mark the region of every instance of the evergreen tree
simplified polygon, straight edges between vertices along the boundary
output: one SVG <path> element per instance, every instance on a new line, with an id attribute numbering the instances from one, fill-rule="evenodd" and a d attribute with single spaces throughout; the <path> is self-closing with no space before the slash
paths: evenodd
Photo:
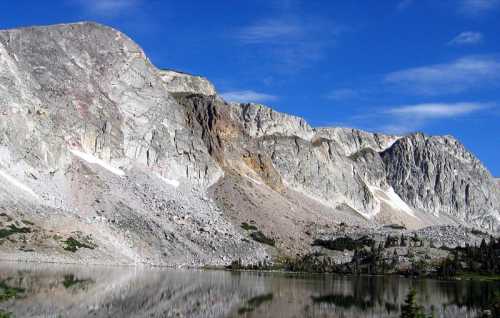
<path id="1" fill-rule="evenodd" d="M 406 245 L 406 239 L 403 233 L 401 236 L 400 242 L 400 246 L 405 247 Z"/>
<path id="2" fill-rule="evenodd" d="M 391 265 L 393 268 L 396 268 L 399 262 L 399 256 L 396 249 L 395 248 L 393 253 Z"/>
<path id="3" fill-rule="evenodd" d="M 392 243 L 392 238 L 390 234 L 389 234 L 387 238 L 386 239 L 384 247 L 387 248 L 391 247 Z"/>
<path id="4" fill-rule="evenodd" d="M 413 287 L 413 289 L 411 289 L 407 296 L 405 300 L 405 304 L 401 307 L 401 318 L 426 318 L 426 316 L 423 311 L 422 307 L 417 305 L 416 300 L 416 291 Z M 433 318 L 435 317 L 434 313 L 434 309 L 432 313 L 429 317 L 429 318 Z"/>
<path id="5" fill-rule="evenodd" d="M 436 245 L 435 245 L 433 240 L 431 238 L 430 242 L 429 246 L 431 247 L 429 248 L 436 248 Z"/>
<path id="6" fill-rule="evenodd" d="M 411 289 L 407 296 L 405 300 L 405 302 L 401 309 L 402 309 L 401 314 L 401 318 L 417 318 L 421 317 L 421 308 L 417 305 L 416 300 L 416 291 L 415 289 Z"/>

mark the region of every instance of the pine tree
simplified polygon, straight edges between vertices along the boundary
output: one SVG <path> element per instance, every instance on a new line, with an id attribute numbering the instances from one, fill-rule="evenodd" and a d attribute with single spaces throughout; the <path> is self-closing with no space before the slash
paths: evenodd
<path id="1" fill-rule="evenodd" d="M 400 241 L 400 246 L 405 247 L 406 245 L 406 239 L 404 235 L 402 233 Z"/>
<path id="2" fill-rule="evenodd" d="M 415 289 L 411 289 L 407 296 L 405 300 L 405 304 L 401 307 L 401 318 L 425 318 L 427 317 L 424 313 L 422 307 L 417 305 L 416 300 L 416 291 Z M 431 315 L 427 318 L 433 318 L 435 317 L 434 313 L 434 309 L 433 308 Z"/>
<path id="3" fill-rule="evenodd" d="M 430 242 L 429 246 L 431 247 L 429 248 L 436 248 L 436 245 L 435 245 L 433 240 L 431 238 Z"/>
<path id="4" fill-rule="evenodd" d="M 399 257 L 398 253 L 396 249 L 395 248 L 393 253 L 391 265 L 393 268 L 396 268 L 399 262 Z"/>
<path id="5" fill-rule="evenodd" d="M 417 305 L 416 300 L 416 291 L 415 289 L 411 289 L 407 296 L 405 300 L 405 304 L 402 307 L 401 318 L 417 318 L 421 317 L 421 310 L 419 306 Z"/>
<path id="6" fill-rule="evenodd" d="M 392 243 L 392 239 L 391 235 L 388 235 L 387 239 L 386 237 L 385 246 L 383 247 L 387 248 L 391 247 Z"/>

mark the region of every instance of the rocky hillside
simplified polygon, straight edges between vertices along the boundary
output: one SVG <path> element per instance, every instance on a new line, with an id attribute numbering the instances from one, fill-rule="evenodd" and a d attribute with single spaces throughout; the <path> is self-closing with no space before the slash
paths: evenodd
<path id="1" fill-rule="evenodd" d="M 407 136 L 388 136 L 344 128 L 313 128 L 304 119 L 281 113 L 262 105 L 228 103 L 219 97 L 213 85 L 204 78 L 170 70 L 160 70 L 153 66 L 139 47 L 125 35 L 111 28 L 93 23 L 73 24 L 0 31 L 0 217 L 0 258 L 93 263 L 148 263 L 179 266 L 222 265 L 237 259 L 247 262 L 268 261 L 274 256 L 309 252 L 315 236 L 340 226 L 370 228 L 396 223 L 412 229 L 442 224 L 466 224 L 496 232 L 500 223 L 500 192 L 498 183 L 474 156 L 452 137 L 430 137 L 419 134 Z"/>

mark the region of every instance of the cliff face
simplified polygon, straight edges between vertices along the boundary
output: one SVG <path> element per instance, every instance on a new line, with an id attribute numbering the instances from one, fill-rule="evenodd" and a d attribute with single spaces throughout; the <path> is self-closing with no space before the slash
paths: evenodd
<path id="1" fill-rule="evenodd" d="M 218 178 L 221 172 L 201 144 L 191 137 L 191 132 L 184 127 L 184 111 L 167 92 L 173 82 L 163 82 L 164 74 L 151 65 L 140 48 L 122 33 L 100 25 L 86 23 L 42 28 L 33 28 L 0 32 L 1 71 L 2 125 L 1 131 L 2 141 L 14 158 L 22 158 L 32 165 L 52 171 L 72 160 L 71 149 L 76 149 L 117 165 L 126 165 L 132 162 L 155 168 L 162 175 L 172 178 L 185 178 L 200 184 L 209 184 Z"/>
<path id="2" fill-rule="evenodd" d="M 263 105 L 227 103 L 218 96 L 213 85 L 202 77 L 156 69 L 136 44 L 119 31 L 93 23 L 74 24 L 0 31 L 0 211 L 10 223 L 28 219 L 36 224 L 30 234 L 35 252 L 21 254 L 28 259 L 48 259 L 56 253 L 63 261 L 100 262 L 141 262 L 178 265 L 225 264 L 240 258 L 244 261 L 266 260 L 269 250 L 249 238 L 250 233 L 240 227 L 243 222 L 250 223 L 275 241 L 278 249 L 291 255 L 309 249 L 315 231 L 327 230 L 341 222 L 368 227 L 380 224 L 399 223 L 411 228 L 443 223 L 466 223 L 497 231 L 500 212 L 498 183 L 472 154 L 451 137 L 429 137 L 419 134 L 401 137 L 376 134 L 345 128 L 312 128 L 304 119 L 277 112 Z M 75 237 L 91 241 L 97 247 L 73 254 L 64 251 L 64 240 Z M 7 241 L 0 252 L 4 258 L 19 259 L 17 244 Z"/>
<path id="3" fill-rule="evenodd" d="M 422 134 L 414 134 L 400 139 L 382 155 L 386 166 L 388 181 L 402 198 L 412 206 L 437 215 L 443 213 L 475 225 L 492 229 L 498 224 L 500 209 L 499 192 L 491 175 L 477 159 L 456 140 L 450 136 L 438 137 L 429 137 Z"/>
<path id="4" fill-rule="evenodd" d="M 226 263 L 236 257 L 261 259 L 266 255 L 257 244 L 243 240 L 241 234 L 226 220 L 222 219 L 216 206 L 205 197 L 204 190 L 223 176 L 223 171 L 209 153 L 202 139 L 188 125 L 184 108 L 175 101 L 168 90 L 183 86 L 177 81 L 165 81 L 165 73 L 156 69 L 136 44 L 119 31 L 93 23 L 74 24 L 0 31 L 0 203 L 0 210 L 13 222 L 33 218 L 32 222 L 41 226 L 27 235 L 34 243 L 35 256 L 29 253 L 20 256 L 50 259 L 55 251 L 63 251 L 66 239 L 78 237 L 85 239 L 90 235 L 97 248 L 76 254 L 62 253 L 63 260 L 78 258 L 83 262 L 107 262 L 177 264 Z M 2 248 L 3 258 L 18 258 L 16 244 L 8 242 Z M 58 234 L 58 240 L 53 239 L 52 231 Z"/>

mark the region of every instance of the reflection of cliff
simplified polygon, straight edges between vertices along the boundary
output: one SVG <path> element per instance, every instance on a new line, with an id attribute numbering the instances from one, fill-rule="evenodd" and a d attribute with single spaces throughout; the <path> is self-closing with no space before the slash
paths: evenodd
<path id="1" fill-rule="evenodd" d="M 25 291 L 22 297 L 0 303 L 0 309 L 15 313 L 15 317 L 53 316 L 62 315 L 72 317 L 234 317 L 352 317 L 398 317 L 401 305 L 411 285 L 417 289 L 419 303 L 424 305 L 428 311 L 435 306 L 437 316 L 451 317 L 472 316 L 487 302 L 498 286 L 491 283 L 469 282 L 446 282 L 427 280 L 414 281 L 398 277 L 341 277 L 318 275 L 246 272 L 166 270 L 155 269 L 83 267 L 46 265 L 34 267 L 17 264 L 2 264 L 0 268 L 0 279 L 8 282 L 10 286 L 22 287 Z"/>

